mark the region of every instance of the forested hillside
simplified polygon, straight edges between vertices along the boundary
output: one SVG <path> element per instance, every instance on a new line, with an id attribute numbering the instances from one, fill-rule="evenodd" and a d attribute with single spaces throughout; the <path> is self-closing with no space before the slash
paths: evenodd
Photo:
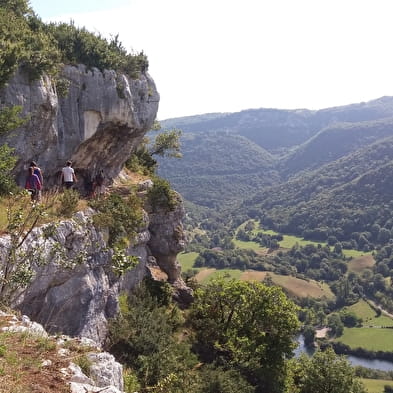
<path id="1" fill-rule="evenodd" d="M 264 149 L 242 136 L 228 133 L 186 133 L 182 139 L 182 160 L 165 160 L 159 171 L 162 176 L 171 180 L 172 184 L 186 199 L 203 206 L 220 208 L 220 205 L 232 204 L 244 195 L 251 194 L 256 190 L 274 184 L 279 178 L 275 166 L 275 158 Z M 223 204 L 223 195 L 228 196 Z"/>
<path id="2" fill-rule="evenodd" d="M 262 109 L 249 110 L 231 114 L 210 114 L 170 120 L 163 122 L 164 126 L 178 127 L 183 130 L 182 147 L 184 158 L 179 161 L 161 160 L 159 169 L 185 197 L 188 201 L 205 206 L 221 208 L 235 204 L 265 210 L 274 207 L 281 212 L 267 213 L 268 221 L 272 216 L 288 215 L 280 209 L 285 206 L 295 210 L 299 202 L 307 202 L 321 193 L 334 193 L 334 189 L 388 163 L 392 159 L 391 137 L 393 133 L 393 97 L 384 97 L 370 102 L 314 111 L 301 110 L 293 111 Z M 278 220 L 275 224 L 279 228 L 284 220 Z M 373 188 L 375 192 L 386 192 L 380 188 Z M 376 195 L 372 199 L 387 199 Z M 250 150 L 250 142 L 254 142 L 254 148 Z M 286 229 L 293 231 L 293 224 Z M 256 149 L 255 145 L 267 150 Z M 297 233 L 302 231 L 297 227 Z"/>
<path id="3" fill-rule="evenodd" d="M 199 133 L 216 131 L 220 133 L 224 132 L 242 135 L 269 151 L 275 153 L 284 152 L 289 148 L 302 144 L 323 129 L 337 123 L 355 123 L 393 117 L 393 97 L 383 97 L 369 102 L 313 111 L 303 109 L 295 110 L 263 109 L 251 109 L 233 113 L 219 113 L 202 115 L 179 118 L 162 121 L 163 127 L 179 127 L 185 132 Z"/>
<path id="4" fill-rule="evenodd" d="M 311 172 L 302 172 L 287 182 L 263 190 L 252 198 L 243 202 L 243 211 L 261 218 L 265 224 L 283 232 L 293 233 L 313 240 L 326 241 L 329 236 L 334 236 L 341 241 L 351 241 L 352 233 L 368 231 L 375 223 L 390 230 L 393 216 L 389 207 L 393 196 L 391 183 L 393 152 L 393 137 L 389 137 L 364 148 Z M 379 244 L 378 233 L 368 237 L 371 243 Z M 366 248 L 370 245 L 368 240 Z M 390 237 L 383 241 L 389 241 Z M 361 248 L 366 245 L 362 243 Z"/>
<path id="5" fill-rule="evenodd" d="M 309 140 L 300 146 L 286 158 L 282 162 L 280 171 L 285 178 L 306 169 L 316 169 L 327 163 L 335 161 L 352 153 L 381 139 L 392 135 L 393 131 L 393 118 L 355 123 L 337 123 L 322 130 Z"/>

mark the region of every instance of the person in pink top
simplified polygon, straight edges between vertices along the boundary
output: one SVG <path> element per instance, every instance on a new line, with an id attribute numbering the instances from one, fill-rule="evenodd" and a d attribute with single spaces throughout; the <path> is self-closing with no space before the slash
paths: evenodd
<path id="1" fill-rule="evenodd" d="M 29 173 L 26 179 L 25 185 L 25 189 L 26 189 L 30 192 L 32 201 L 38 201 L 40 197 L 39 191 L 41 190 L 42 186 L 39 178 L 34 172 L 34 167 L 29 167 Z"/>

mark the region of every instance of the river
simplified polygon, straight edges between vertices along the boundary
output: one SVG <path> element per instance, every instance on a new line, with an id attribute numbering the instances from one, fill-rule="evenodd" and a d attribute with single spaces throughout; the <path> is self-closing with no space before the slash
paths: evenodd
<path id="1" fill-rule="evenodd" d="M 349 355 L 347 358 L 353 366 L 361 366 L 372 369 L 376 369 L 386 371 L 393 371 L 393 362 L 382 360 L 362 358 L 360 357 Z M 296 357 L 300 356 L 300 354 L 305 353 L 311 357 L 315 350 L 305 347 L 304 343 L 304 339 L 301 334 L 297 339 L 299 345 L 294 352 Z"/>

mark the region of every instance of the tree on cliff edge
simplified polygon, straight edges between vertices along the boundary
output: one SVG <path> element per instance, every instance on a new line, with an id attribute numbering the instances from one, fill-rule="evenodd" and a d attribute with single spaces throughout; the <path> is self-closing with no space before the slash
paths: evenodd
<path id="1" fill-rule="evenodd" d="M 283 387 L 286 376 L 285 359 L 292 356 L 292 352 L 296 345 L 293 339 L 299 327 L 297 316 L 297 306 L 287 298 L 279 287 L 269 287 L 257 282 L 246 282 L 238 280 L 227 281 L 222 278 L 218 278 L 196 291 L 196 299 L 191 311 L 191 323 L 196 331 L 196 348 L 205 362 L 213 362 L 239 370 L 251 384 L 257 387 L 257 392 L 282 392 Z"/>

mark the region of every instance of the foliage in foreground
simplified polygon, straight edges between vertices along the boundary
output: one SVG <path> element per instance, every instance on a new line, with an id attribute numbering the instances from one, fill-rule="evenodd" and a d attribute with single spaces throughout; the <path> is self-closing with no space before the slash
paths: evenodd
<path id="1" fill-rule="evenodd" d="M 299 327 L 296 315 L 296 306 L 277 288 L 268 287 L 262 284 L 236 281 L 227 281 L 219 278 L 198 289 L 192 310 L 181 311 L 172 303 L 170 286 L 147 281 L 128 297 L 121 299 L 121 314 L 111 322 L 107 348 L 127 367 L 125 382 L 127 392 L 214 393 L 309 393 L 313 392 L 336 393 L 365 393 L 364 389 L 355 376 L 354 370 L 345 358 L 336 356 L 331 349 L 318 353 L 312 358 L 290 359 L 295 345 L 292 339 Z"/>
<path id="2" fill-rule="evenodd" d="M 331 393 L 366 393 L 365 388 L 355 376 L 355 371 L 350 365 L 349 361 L 343 357 L 338 357 L 330 347 L 324 352 L 319 351 L 315 353 L 313 357 L 309 358 L 304 355 L 297 361 L 293 363 L 293 381 L 298 382 L 291 389 L 292 393 L 314 393 L 318 392 Z"/>
<path id="3" fill-rule="evenodd" d="M 274 287 L 268 287 L 260 283 L 235 280 L 229 281 L 220 278 L 212 281 L 205 287 L 196 291 L 196 300 L 191 311 L 191 322 L 196 332 L 196 341 L 195 346 L 198 352 L 205 361 L 211 361 L 217 359 L 225 365 L 231 365 L 243 372 L 252 384 L 258 386 L 257 392 L 269 391 L 274 392 L 279 392 L 285 379 L 284 370 L 285 358 L 290 357 L 295 346 L 293 339 L 299 328 L 296 312 L 297 308 L 293 302 L 288 300 L 280 288 Z"/>

